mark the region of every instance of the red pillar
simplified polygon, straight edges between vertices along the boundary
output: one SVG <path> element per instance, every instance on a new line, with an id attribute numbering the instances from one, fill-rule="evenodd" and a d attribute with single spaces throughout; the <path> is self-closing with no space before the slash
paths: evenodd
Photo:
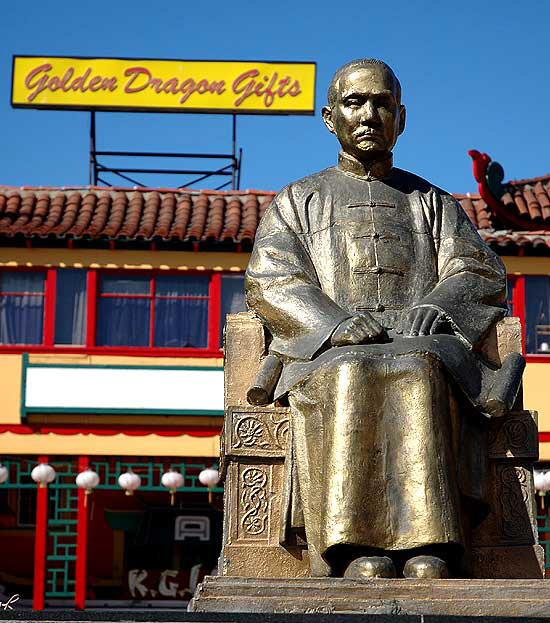
<path id="1" fill-rule="evenodd" d="M 34 567 L 33 590 L 33 610 L 44 610 L 45 579 L 46 547 L 47 541 L 47 521 L 48 499 L 48 487 L 37 484 L 36 522 L 35 533 Z M 38 463 L 48 463 L 48 457 L 46 456 L 38 456 Z"/>
<path id="2" fill-rule="evenodd" d="M 88 532 L 88 519 L 87 496 L 84 489 L 78 488 L 77 534 L 76 555 L 75 600 L 75 608 L 79 610 L 85 609 L 87 576 L 87 554 Z M 78 473 L 88 468 L 89 464 L 89 458 L 85 456 L 80 456 L 78 462 Z"/>

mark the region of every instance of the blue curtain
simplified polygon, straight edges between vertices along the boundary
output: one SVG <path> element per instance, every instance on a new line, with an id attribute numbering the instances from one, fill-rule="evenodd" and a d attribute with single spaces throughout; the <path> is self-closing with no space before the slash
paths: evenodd
<path id="1" fill-rule="evenodd" d="M 526 322 L 526 352 L 533 354 L 550 354 L 550 278 L 542 276 L 525 276 L 525 300 Z"/>
<path id="2" fill-rule="evenodd" d="M 64 345 L 62 344 L 84 345 L 86 334 L 86 279 L 87 271 L 80 269 L 57 269 L 55 324 L 55 344 Z"/>
<path id="3" fill-rule="evenodd" d="M 0 344 L 20 344 L 37 345 L 43 343 L 44 297 L 36 294 L 44 292 L 45 273 L 29 272 L 3 272 L 0 276 Z"/>
<path id="4" fill-rule="evenodd" d="M 101 346 L 122 346 L 149 347 L 150 306 L 151 302 L 149 298 L 121 298 L 99 297 L 97 306 L 96 345 Z M 150 291 L 150 278 L 145 276 L 102 275 L 100 279 L 99 288 L 99 293 L 126 294 L 143 294 L 148 295 Z"/>
<path id="5" fill-rule="evenodd" d="M 99 298 L 97 309 L 96 346 L 126 346 L 145 347 L 149 346 L 150 299 L 108 298 Z"/>
<path id="6" fill-rule="evenodd" d="M 203 348 L 207 346 L 208 340 L 208 298 L 164 298 L 171 297 L 193 296 L 208 297 L 209 278 L 204 276 L 159 275 L 156 279 L 155 322 L 155 333 L 154 346 L 172 348 L 192 347 Z"/>

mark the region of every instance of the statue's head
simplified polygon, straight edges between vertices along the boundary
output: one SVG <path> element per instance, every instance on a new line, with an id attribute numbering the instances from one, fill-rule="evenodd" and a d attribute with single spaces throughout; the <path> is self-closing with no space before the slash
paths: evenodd
<path id="1" fill-rule="evenodd" d="M 392 69 L 382 61 L 374 59 L 360 59 L 348 63 L 335 72 L 328 91 L 328 105 L 322 109 L 324 123 L 331 133 L 336 135 L 344 151 L 362 162 L 382 160 L 388 156 L 405 126 L 405 108 L 401 103 L 401 86 Z"/>

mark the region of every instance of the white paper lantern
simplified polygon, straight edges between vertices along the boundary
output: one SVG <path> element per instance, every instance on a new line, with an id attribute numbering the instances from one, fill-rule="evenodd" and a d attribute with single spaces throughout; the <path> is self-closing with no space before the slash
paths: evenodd
<path id="1" fill-rule="evenodd" d="M 38 483 L 40 487 L 46 487 L 49 483 L 53 482 L 56 477 L 56 472 L 53 467 L 46 463 L 41 463 L 34 467 L 31 473 L 31 477 L 34 481 Z"/>
<path id="2" fill-rule="evenodd" d="M 550 471 L 545 472 L 534 470 L 534 488 L 538 491 L 542 493 L 550 490 Z"/>
<path id="3" fill-rule="evenodd" d="M 0 484 L 2 484 L 7 481 L 9 475 L 9 471 L 8 468 L 1 464 L 0 465 Z"/>
<path id="4" fill-rule="evenodd" d="M 181 487 L 184 483 L 184 479 L 181 473 L 177 472 L 173 470 L 169 470 L 162 475 L 161 480 L 162 485 L 169 489 L 171 497 L 171 505 L 174 505 L 174 498 L 177 488 Z"/>
<path id="5" fill-rule="evenodd" d="M 121 488 L 125 490 L 126 495 L 133 495 L 133 492 L 139 488 L 141 484 L 141 478 L 130 469 L 119 476 L 118 481 Z"/>
<path id="6" fill-rule="evenodd" d="M 198 476 L 199 480 L 202 484 L 210 489 L 214 488 L 218 484 L 220 477 L 218 470 L 210 468 L 208 468 L 201 471 Z"/>
<path id="7" fill-rule="evenodd" d="M 97 487 L 100 481 L 99 475 L 92 469 L 88 468 L 77 475 L 75 480 L 76 484 L 79 488 L 85 489 L 85 493 L 88 494 L 96 487 Z"/>
<path id="8" fill-rule="evenodd" d="M 169 470 L 162 475 L 161 482 L 163 486 L 164 486 L 172 492 L 175 492 L 177 488 L 181 487 L 184 483 L 184 479 L 181 473 L 173 470 Z"/>

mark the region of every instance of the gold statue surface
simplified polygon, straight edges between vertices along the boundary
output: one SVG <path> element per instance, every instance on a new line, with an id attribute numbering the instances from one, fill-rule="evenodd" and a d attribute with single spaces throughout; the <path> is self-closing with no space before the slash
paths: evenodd
<path id="1" fill-rule="evenodd" d="M 520 355 L 511 354 L 499 368 L 484 360 L 477 349 L 486 334 L 506 313 L 506 271 L 500 259 L 481 239 L 454 197 L 414 174 L 393 167 L 392 150 L 406 123 L 399 81 L 387 65 L 372 58 L 351 62 L 335 72 L 322 118 L 342 146 L 337 165 L 288 185 L 275 198 L 261 222 L 246 277 L 247 305 L 259 316 L 271 337 L 270 354 L 283 364 L 272 398 L 291 404 L 291 429 L 286 466 L 284 522 L 281 543 L 301 534 L 307 543 L 312 575 L 359 577 L 442 577 L 462 573 L 470 528 L 486 514 L 487 418 L 506 414 L 516 398 L 524 362 Z"/>

